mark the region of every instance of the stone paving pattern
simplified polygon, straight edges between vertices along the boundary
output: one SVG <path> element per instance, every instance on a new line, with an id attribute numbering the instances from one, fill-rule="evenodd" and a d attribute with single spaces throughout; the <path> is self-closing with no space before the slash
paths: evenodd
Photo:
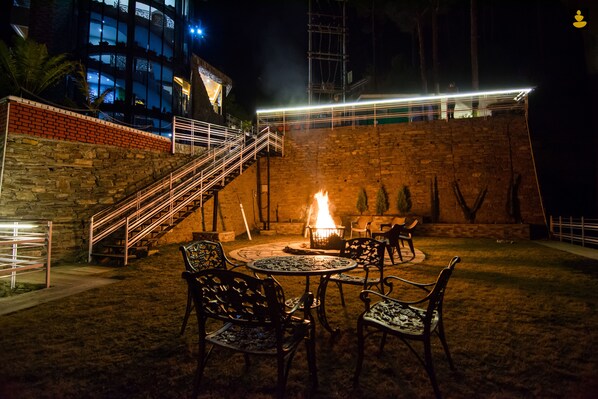
<path id="1" fill-rule="evenodd" d="M 274 243 L 250 246 L 231 251 L 229 257 L 242 262 L 249 262 L 256 259 L 273 256 L 285 256 L 290 254 L 284 251 L 287 246 L 296 249 L 302 249 L 309 250 L 309 240 L 289 242 L 282 241 Z M 411 253 L 409 248 L 405 247 L 400 250 L 404 259 L 402 263 L 395 254 L 395 265 L 404 264 L 412 264 L 421 263 L 425 258 L 425 254 L 415 247 L 415 258 Z M 317 250 L 316 254 L 322 254 L 337 255 L 339 251 L 321 250 Z M 385 266 L 393 266 L 387 253 L 385 253 Z"/>

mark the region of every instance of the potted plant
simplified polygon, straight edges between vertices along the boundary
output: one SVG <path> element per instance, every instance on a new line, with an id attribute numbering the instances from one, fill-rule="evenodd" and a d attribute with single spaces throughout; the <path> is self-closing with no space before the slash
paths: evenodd
<path id="1" fill-rule="evenodd" d="M 403 185 L 398 193 L 397 200 L 397 209 L 400 215 L 405 215 L 410 212 L 412 205 L 411 196 L 410 191 L 406 185 Z"/>
<path id="2" fill-rule="evenodd" d="M 376 214 L 383 215 L 389 208 L 388 194 L 384 185 L 381 185 L 379 190 L 378 191 L 376 199 Z"/>
<path id="3" fill-rule="evenodd" d="M 356 207 L 360 215 L 368 209 L 367 196 L 366 192 L 364 188 L 361 188 L 359 191 L 357 200 Z"/>

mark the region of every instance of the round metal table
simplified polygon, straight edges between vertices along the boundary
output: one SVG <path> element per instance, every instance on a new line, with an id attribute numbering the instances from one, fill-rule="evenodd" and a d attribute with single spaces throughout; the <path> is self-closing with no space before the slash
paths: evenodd
<path id="1" fill-rule="evenodd" d="M 331 275 L 350 270 L 357 266 L 357 262 L 351 259 L 337 256 L 323 255 L 291 255 L 287 256 L 276 256 L 261 258 L 248 263 L 247 267 L 255 272 L 270 275 L 297 276 L 306 276 L 306 284 L 305 291 L 309 293 L 310 287 L 309 280 L 310 276 L 321 276 L 321 281 L 318 287 L 316 298 L 320 305 L 316 307 L 319 321 L 329 332 L 334 333 L 339 331 L 331 328 L 327 320 L 325 310 L 325 296 L 328 280 Z"/>

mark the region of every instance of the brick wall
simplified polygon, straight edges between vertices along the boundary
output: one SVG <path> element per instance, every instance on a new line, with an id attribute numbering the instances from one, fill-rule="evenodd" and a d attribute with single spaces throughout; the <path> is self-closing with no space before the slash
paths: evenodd
<path id="1" fill-rule="evenodd" d="M 130 148 L 168 152 L 172 148 L 170 139 L 153 134 L 115 124 L 61 109 L 14 97 L 7 97 L 0 105 L 0 115 L 8 109 L 10 116 L 8 131 L 14 134 L 22 134 L 44 138 L 91 144 L 108 145 L 126 148 Z"/>
<path id="2" fill-rule="evenodd" d="M 398 192 L 403 184 L 409 187 L 413 204 L 411 213 L 429 219 L 431 212 L 431 183 L 436 176 L 438 184 L 441 223 L 466 223 L 465 219 L 452 188 L 452 181 L 457 182 L 467 204 L 471 207 L 482 188 L 487 188 L 487 194 L 477 214 L 476 223 L 514 223 L 507 211 L 508 197 L 511 176 L 519 174 L 521 179 L 518 195 L 523 223 L 544 224 L 544 220 L 533 163 L 525 116 L 517 114 L 483 118 L 430 121 L 386 125 L 309 130 L 294 130 L 286 133 L 284 158 L 272 158 L 270 174 L 272 210 L 278 207 L 279 221 L 302 219 L 313 200 L 313 194 L 322 189 L 328 191 L 333 215 L 343 218 L 357 213 L 356 206 L 359 189 L 363 187 L 367 193 L 369 208 L 364 214 L 375 214 L 376 194 L 383 184 L 389 195 L 389 215 L 398 213 L 396 206 Z M 266 177 L 266 170 L 264 165 L 261 173 Z"/>

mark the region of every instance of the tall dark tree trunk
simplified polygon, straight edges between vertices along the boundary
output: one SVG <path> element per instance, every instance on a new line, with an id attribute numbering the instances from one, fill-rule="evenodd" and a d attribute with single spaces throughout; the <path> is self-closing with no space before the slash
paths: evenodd
<path id="1" fill-rule="evenodd" d="M 371 18 L 372 40 L 372 46 L 373 78 L 373 82 L 374 90 L 377 91 L 378 89 L 377 73 L 376 52 L 376 36 L 375 31 L 376 33 L 375 26 L 375 0 L 372 0 L 371 9 Z"/>
<path id="2" fill-rule="evenodd" d="M 439 95 L 440 89 L 440 68 L 438 41 L 438 22 L 439 2 L 440 1 L 436 0 L 433 5 L 432 10 L 432 54 L 433 72 L 433 76 L 434 92 Z"/>
<path id="3" fill-rule="evenodd" d="M 422 18 L 418 17 L 416 21 L 416 28 L 418 37 L 419 49 L 420 74 L 421 81 L 423 94 L 428 93 L 428 85 L 426 73 L 427 68 L 425 54 L 425 45 L 423 31 L 422 22 Z"/>
<path id="4" fill-rule="evenodd" d="M 477 0 L 470 0 L 470 22 L 471 26 L 470 30 L 471 38 L 471 58 L 472 80 L 472 90 L 479 90 L 479 82 L 478 59 L 478 19 L 477 4 Z"/>

